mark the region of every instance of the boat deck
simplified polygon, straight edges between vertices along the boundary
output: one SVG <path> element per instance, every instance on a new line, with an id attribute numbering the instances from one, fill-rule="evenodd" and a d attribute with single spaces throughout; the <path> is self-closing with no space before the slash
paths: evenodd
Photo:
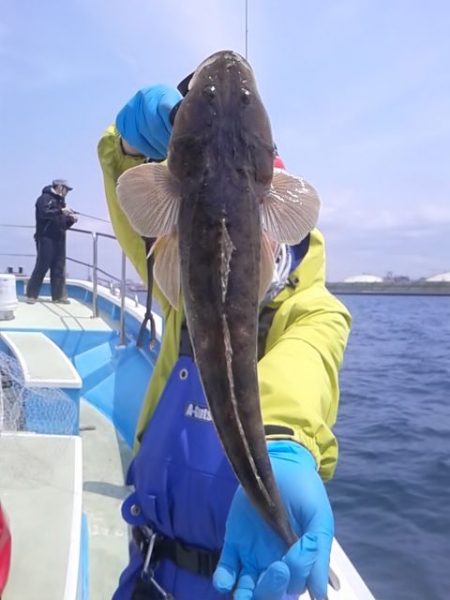
<path id="1" fill-rule="evenodd" d="M 11 448 L 16 449 L 20 446 L 26 465 L 30 460 L 30 453 L 34 453 L 32 471 L 15 466 L 11 477 L 7 478 L 9 471 L 3 467 L 1 496 L 9 516 L 13 538 L 13 551 L 10 580 L 4 595 L 5 600 L 20 598 L 24 600 L 61 600 L 65 596 L 66 562 L 64 548 L 69 547 L 70 529 L 66 528 L 71 518 L 71 500 L 74 488 L 71 478 L 79 470 L 82 510 L 86 517 L 87 539 L 81 540 L 81 559 L 84 571 L 83 576 L 90 600 L 104 600 L 111 597 L 116 588 L 120 574 L 128 561 L 129 531 L 121 516 L 121 503 L 129 491 L 124 485 L 126 471 L 131 459 L 131 450 L 118 433 L 110 419 L 99 411 L 86 399 L 82 398 L 80 404 L 80 429 L 82 465 L 80 460 L 78 469 L 66 449 L 64 437 L 49 436 L 47 445 L 45 437 L 28 434 L 9 435 Z M 44 332 L 74 358 L 79 351 L 89 350 L 113 338 L 116 332 L 103 317 L 93 318 L 91 307 L 72 297 L 69 304 L 54 304 L 50 298 L 42 297 L 34 304 L 28 304 L 20 296 L 14 319 L 0 321 L 0 330 L 8 334 L 12 332 Z M 44 353 L 31 348 L 33 368 L 38 371 L 54 371 L 58 366 Z M 42 526 L 38 539 L 29 544 L 27 531 L 33 528 L 26 517 L 28 512 L 30 520 L 36 513 Z M 33 567 L 36 575 L 25 576 L 23 559 L 29 549 L 34 554 Z M 2 458 L 4 465 L 16 465 L 4 451 Z M 20 503 L 16 499 L 16 488 L 20 489 Z M 37 465 L 42 467 L 42 475 L 37 472 Z M 50 512 L 47 497 L 52 499 Z M 36 555 L 36 542 L 41 548 Z M 95 365 L 95 355 L 90 362 Z M 39 477 L 39 486 L 34 480 Z"/>
<path id="2" fill-rule="evenodd" d="M 74 567 L 79 549 L 80 533 L 81 478 L 78 466 L 81 459 L 81 447 L 79 438 L 75 436 L 61 436 L 39 435 L 22 433 L 5 434 L 0 437 L 0 490 L 3 504 L 9 517 L 12 536 L 12 555 L 10 579 L 3 595 L 4 600 L 60 600 L 71 597 L 77 589 L 78 570 Z"/>
<path id="3" fill-rule="evenodd" d="M 123 485 L 127 468 L 131 459 L 131 451 L 117 434 L 112 424 L 98 411 L 87 402 L 81 401 L 80 433 L 83 443 L 83 510 L 87 514 L 89 539 L 89 599 L 94 600 L 104 600 L 111 597 L 116 587 L 121 572 L 128 562 L 128 529 L 121 515 L 121 504 L 129 490 Z"/>
<path id="4" fill-rule="evenodd" d="M 68 585 L 76 588 L 77 578 L 73 579 L 68 563 L 72 545 L 77 548 L 76 538 L 80 532 L 77 505 L 79 501 L 87 520 L 89 543 L 81 545 L 81 559 L 90 571 L 86 574 L 90 600 L 104 600 L 113 596 L 120 574 L 128 560 L 128 529 L 121 517 L 120 506 L 128 491 L 123 484 L 131 456 L 130 450 L 118 436 L 110 422 L 87 402 L 81 401 L 81 425 L 83 478 L 81 499 L 81 474 L 77 467 L 81 461 L 77 449 L 77 436 L 46 436 L 23 433 L 0 435 L 0 476 L 2 500 L 10 519 L 13 539 L 13 550 L 10 580 L 4 595 L 4 600 L 59 600 L 70 597 Z M 30 530 L 35 532 L 35 538 L 30 540 Z M 35 530 L 35 522 L 40 524 L 39 532 Z"/>
<path id="5" fill-rule="evenodd" d="M 0 330 L 14 330 L 18 329 L 31 331 L 35 330 L 40 331 L 44 330 L 95 331 L 102 331 L 106 332 L 111 331 L 111 327 L 100 317 L 94 318 L 90 307 L 75 299 L 71 299 L 69 304 L 57 304 L 52 302 L 50 297 L 42 297 L 34 304 L 27 304 L 23 298 L 19 298 L 19 303 L 15 313 L 15 318 L 10 320 L 0 321 Z"/>

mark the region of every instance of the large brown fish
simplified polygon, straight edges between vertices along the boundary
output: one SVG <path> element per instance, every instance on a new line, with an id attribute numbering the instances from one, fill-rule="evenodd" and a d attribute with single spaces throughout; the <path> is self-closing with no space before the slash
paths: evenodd
<path id="1" fill-rule="evenodd" d="M 274 269 L 274 250 L 279 243 L 297 244 L 310 232 L 317 220 L 319 201 L 315 190 L 301 178 L 273 171 L 273 143 L 269 120 L 258 93 L 253 73 L 247 61 L 231 50 L 213 54 L 199 66 L 191 80 L 189 90 L 177 113 L 170 142 L 167 165 L 147 164 L 130 169 L 120 177 L 117 188 L 119 200 L 132 225 L 141 235 L 156 238 L 154 276 L 160 288 L 174 307 L 180 310 L 182 298 L 193 349 L 213 421 L 227 456 L 240 482 L 254 505 L 290 547 L 296 540 L 278 491 L 268 456 L 261 414 L 257 375 L 257 335 L 259 303 L 271 283 Z"/>

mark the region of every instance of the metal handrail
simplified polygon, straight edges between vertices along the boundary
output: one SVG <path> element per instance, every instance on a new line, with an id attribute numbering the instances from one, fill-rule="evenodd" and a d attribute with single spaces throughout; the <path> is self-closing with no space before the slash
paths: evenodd
<path id="1" fill-rule="evenodd" d="M 93 318 L 98 317 L 98 295 L 99 273 L 103 274 L 118 283 L 121 312 L 120 310 L 119 343 L 122 346 L 126 345 L 125 326 L 125 300 L 128 295 L 126 287 L 126 256 L 122 249 L 121 254 L 121 276 L 118 277 L 110 273 L 99 267 L 98 239 L 101 237 L 118 241 L 115 235 L 73 227 L 66 231 L 77 233 L 86 234 L 92 236 L 93 245 L 92 248 L 92 263 L 87 262 L 67 256 L 66 260 L 92 269 L 92 283 L 93 287 L 92 294 L 92 308 Z M 11 228 L 21 228 L 34 229 L 34 225 L 24 225 L 4 224 L 0 223 L 0 227 Z M 14 253 L 0 253 L 0 256 L 32 257 L 36 254 Z M 137 294 L 131 296 L 137 306 L 139 304 Z M 110 283 L 110 290 L 115 289 L 115 285 Z"/>
<path id="2" fill-rule="evenodd" d="M 37 255 L 33 254 L 17 253 L 0 253 L 0 256 L 4 256 L 21 257 L 34 257 Z"/>
<path id="3" fill-rule="evenodd" d="M 91 268 L 92 268 L 92 265 L 83 261 L 69 257 L 66 256 L 66 260 L 84 266 Z"/>
<path id="4" fill-rule="evenodd" d="M 30 225 L 24 225 L 6 224 L 0 224 L 0 227 L 11 228 L 21 228 L 34 229 L 35 227 L 36 226 Z"/>
<path id="5" fill-rule="evenodd" d="M 101 232 L 95 232 L 92 230 L 87 230 L 73 227 L 66 231 L 71 232 L 76 232 L 90 234 L 96 233 L 95 234 L 100 237 L 105 237 L 110 239 L 117 240 L 117 239 L 114 235 Z"/>

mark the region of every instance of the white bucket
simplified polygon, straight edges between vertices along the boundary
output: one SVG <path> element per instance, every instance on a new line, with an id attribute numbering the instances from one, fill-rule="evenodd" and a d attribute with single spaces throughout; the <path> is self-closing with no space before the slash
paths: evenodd
<path id="1" fill-rule="evenodd" d="M 18 304 L 16 289 L 16 279 L 14 275 L 8 274 L 0 274 L 0 320 L 9 320 L 14 319 L 14 310 L 17 308 Z"/>

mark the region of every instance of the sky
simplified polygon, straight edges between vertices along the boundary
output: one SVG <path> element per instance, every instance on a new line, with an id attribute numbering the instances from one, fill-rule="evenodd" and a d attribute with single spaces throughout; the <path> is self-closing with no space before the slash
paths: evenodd
<path id="1" fill-rule="evenodd" d="M 322 203 L 318 225 L 326 239 L 328 280 L 335 281 L 363 272 L 384 276 L 388 271 L 417 278 L 450 270 L 450 2 L 443 0 L 248 0 L 248 56 L 272 124 L 273 136 L 289 171 L 307 179 L 318 190 Z M 245 53 L 245 0 L 127 0 L 11 0 L 3 3 L 0 18 L 0 223 L 31 225 L 34 221 L 34 203 L 42 188 L 56 178 L 67 178 L 75 188 L 66 199 L 75 210 L 104 219 L 108 217 L 96 147 L 103 130 L 113 122 L 118 111 L 140 87 L 159 82 L 175 86 L 207 56 L 223 48 Z M 32 230 L 0 228 L 0 252 L 34 253 Z M 68 242 L 68 256 L 89 262 L 92 254 L 91 236 L 71 233 Z M 120 257 L 112 241 L 100 241 L 101 264 L 108 272 L 119 273 Z M 81 216 L 78 227 L 110 233 L 110 225 Z M 0 257 L 0 267 L 22 264 L 29 272 L 34 258 Z M 70 262 L 68 274 L 86 276 L 87 270 Z"/>

